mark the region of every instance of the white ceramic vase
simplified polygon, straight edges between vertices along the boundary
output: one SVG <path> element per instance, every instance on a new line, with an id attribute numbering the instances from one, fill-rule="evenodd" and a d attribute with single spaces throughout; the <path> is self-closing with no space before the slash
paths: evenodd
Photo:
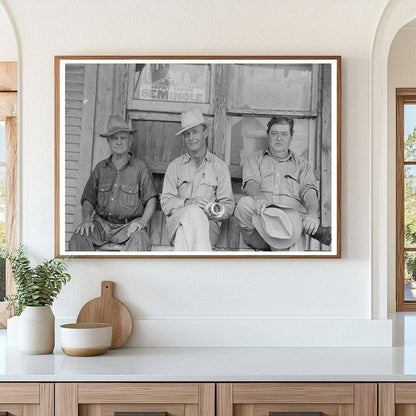
<path id="1" fill-rule="evenodd" d="M 27 306 L 25 308 L 20 316 L 19 323 L 19 352 L 23 354 L 48 354 L 53 352 L 55 337 L 54 331 L 55 327 L 55 318 L 50 306 Z"/>

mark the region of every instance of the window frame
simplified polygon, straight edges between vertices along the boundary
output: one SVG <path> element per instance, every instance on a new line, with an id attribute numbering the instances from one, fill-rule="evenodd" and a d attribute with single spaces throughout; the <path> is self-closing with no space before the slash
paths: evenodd
<path id="1" fill-rule="evenodd" d="M 17 143 L 17 62 L 0 62 L 0 120 L 5 121 L 6 127 L 6 228 L 6 249 L 16 248 L 17 243 Z M 13 293 L 15 288 L 9 263 L 6 263 L 6 294 Z M 5 328 L 8 316 L 8 314 L 4 311 L 6 302 L 0 302 L 0 328 Z"/>
<path id="2" fill-rule="evenodd" d="M 279 116 L 297 118 L 305 118 L 309 119 L 318 117 L 318 104 L 320 68 L 318 64 L 311 64 L 311 71 L 310 108 L 302 110 L 288 109 L 284 110 L 280 109 L 264 108 L 247 108 L 239 106 L 235 102 L 236 98 L 235 94 L 228 95 L 227 110 L 227 114 L 246 116 L 257 116 L 262 115 L 266 117 Z M 241 66 L 250 65 L 250 64 L 245 63 L 237 65 L 231 67 L 228 84 L 229 91 L 236 91 L 238 87 L 238 83 L 240 79 L 240 74 L 239 70 Z M 292 64 L 293 68 L 301 66 L 296 64 Z"/>
<path id="3" fill-rule="evenodd" d="M 416 311 L 416 301 L 405 300 L 404 288 L 405 256 L 405 252 L 412 252 L 416 253 L 416 248 L 406 248 L 404 242 L 405 211 L 404 210 L 405 206 L 404 195 L 405 190 L 404 179 L 404 172 L 405 166 L 416 166 L 416 161 L 410 161 L 406 162 L 404 159 L 404 109 L 406 104 L 416 104 L 416 88 L 397 88 L 396 91 L 396 310 L 399 312 Z"/>

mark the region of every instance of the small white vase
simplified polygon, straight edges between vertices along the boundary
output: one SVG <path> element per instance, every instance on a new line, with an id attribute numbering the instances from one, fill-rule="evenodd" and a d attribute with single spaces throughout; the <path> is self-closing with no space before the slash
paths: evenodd
<path id="1" fill-rule="evenodd" d="M 25 308 L 20 316 L 19 323 L 19 352 L 23 354 L 48 354 L 53 352 L 55 337 L 54 331 L 55 327 L 55 318 L 50 306 L 27 306 Z"/>

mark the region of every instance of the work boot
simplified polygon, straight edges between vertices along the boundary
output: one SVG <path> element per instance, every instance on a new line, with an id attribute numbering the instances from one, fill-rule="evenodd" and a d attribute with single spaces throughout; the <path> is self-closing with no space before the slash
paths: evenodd
<path id="1" fill-rule="evenodd" d="M 323 244 L 329 246 L 331 243 L 332 238 L 331 235 L 331 226 L 324 227 L 320 225 L 315 233 L 316 234 L 311 235 L 311 237 L 317 240 Z"/>

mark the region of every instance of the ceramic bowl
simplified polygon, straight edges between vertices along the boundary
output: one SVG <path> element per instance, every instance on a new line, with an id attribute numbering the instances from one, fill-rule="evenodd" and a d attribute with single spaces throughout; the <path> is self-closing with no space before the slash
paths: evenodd
<path id="1" fill-rule="evenodd" d="M 112 339 L 112 327 L 110 324 L 102 323 L 74 323 L 61 325 L 60 330 L 61 348 L 65 354 L 73 356 L 91 356 L 103 354 L 110 348 Z"/>

